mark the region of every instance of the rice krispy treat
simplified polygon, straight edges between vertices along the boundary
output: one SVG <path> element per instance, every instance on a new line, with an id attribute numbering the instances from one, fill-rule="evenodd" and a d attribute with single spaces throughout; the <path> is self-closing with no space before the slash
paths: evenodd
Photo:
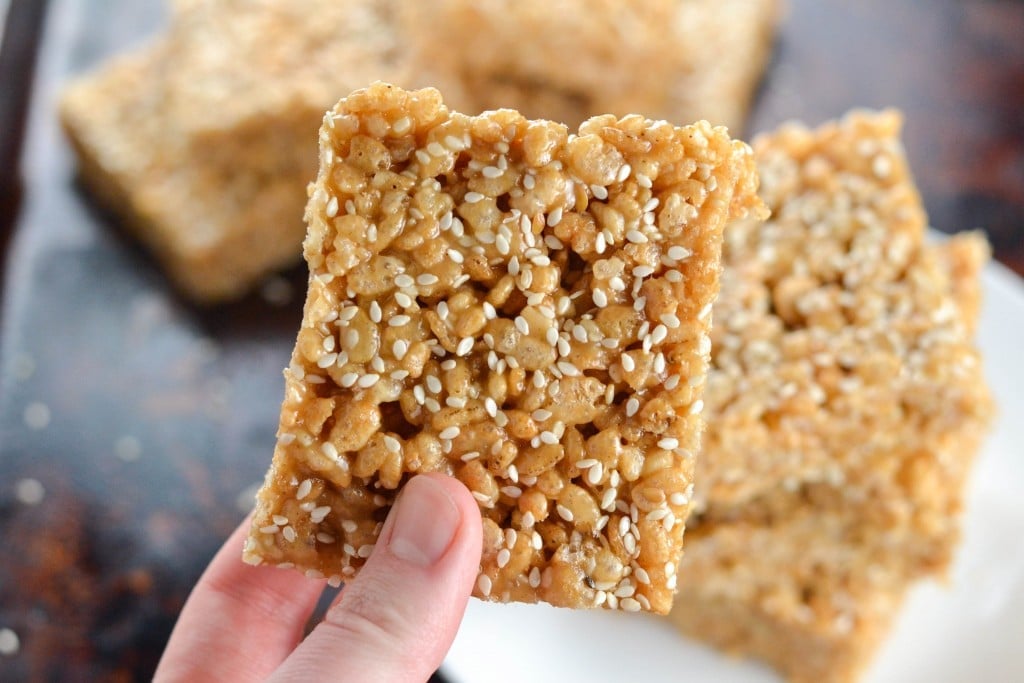
<path id="1" fill-rule="evenodd" d="M 779 0 L 630 0 L 442 0 L 431 3 L 409 3 L 404 9 L 414 17 L 408 23 L 428 30 L 409 31 L 416 64 L 430 83 L 461 82 L 459 107 L 471 112 L 504 106 L 515 107 L 531 117 L 555 118 L 574 126 L 591 115 L 639 113 L 672 121 L 706 120 L 740 130 L 753 92 L 767 61 L 780 11 Z"/>
<path id="2" fill-rule="evenodd" d="M 726 229 L 722 293 L 716 305 L 712 369 L 705 398 L 710 417 L 697 507 L 710 515 L 730 515 L 763 495 L 796 490 L 807 483 L 830 482 L 849 500 L 874 501 L 900 499 L 898 483 L 932 471 L 944 473 L 936 487 L 957 486 L 966 454 L 961 445 L 980 441 L 990 420 L 991 402 L 967 318 L 959 312 L 950 273 L 939 253 L 924 244 L 926 220 L 899 141 L 900 116 L 892 111 L 874 114 L 859 111 L 815 131 L 788 126 L 755 142 L 762 182 L 761 195 L 774 214 L 766 224 L 738 220 Z M 980 266 L 984 245 L 973 248 Z M 921 506 L 919 497 L 907 506 Z"/>
<path id="3" fill-rule="evenodd" d="M 323 119 L 319 174 L 308 205 L 305 256 L 311 270 L 304 319 L 289 369 L 278 441 L 245 551 L 246 561 L 296 567 L 338 581 L 354 575 L 372 551 L 383 519 L 405 480 L 416 472 L 442 471 L 462 479 L 480 503 L 485 543 L 475 595 L 484 599 L 665 613 L 671 604 L 701 427 L 701 395 L 708 356 L 711 302 L 716 293 L 721 230 L 727 218 L 760 211 L 750 148 L 703 122 L 682 128 L 637 117 L 596 116 L 571 135 L 563 124 L 528 120 L 511 109 L 470 117 L 449 111 L 433 88 L 410 92 L 380 82 L 346 97 Z"/>
<path id="4" fill-rule="evenodd" d="M 79 158 L 83 181 L 152 249 L 181 291 L 198 302 L 212 303 L 241 297 L 267 274 L 298 261 L 305 229 L 300 216 L 307 200 L 306 187 L 317 171 L 312 141 L 324 111 L 336 101 L 337 95 L 381 77 L 396 77 L 395 36 L 386 18 L 391 3 L 386 0 L 358 0 L 291 4 L 273 0 L 253 2 L 177 0 L 168 34 L 154 46 L 115 60 L 68 86 L 61 101 L 61 117 Z"/>
<path id="5" fill-rule="evenodd" d="M 897 614 L 909 584 L 898 561 L 893 565 L 879 560 L 876 539 L 866 532 L 856 516 L 824 513 L 808 505 L 782 519 L 762 524 L 741 521 L 688 530 L 686 551 L 679 569 L 679 592 L 669 619 L 684 632 L 733 654 L 763 659 L 793 683 L 852 683 L 870 662 Z"/>
<path id="6" fill-rule="evenodd" d="M 294 173 L 265 173 L 265 169 L 220 164 L 192 155 L 188 141 L 162 116 L 163 94 L 155 77 L 164 58 L 162 43 L 140 52 L 118 58 L 99 71 L 83 77 L 67 88 L 61 102 L 61 120 L 78 156 L 81 178 L 107 207 L 113 210 L 155 255 L 182 293 L 199 302 L 212 302 L 238 297 L 267 273 L 295 262 L 303 231 L 302 223 L 289 217 L 300 214 L 307 198 Z"/>
<path id="7" fill-rule="evenodd" d="M 715 307 L 714 351 L 705 398 L 709 425 L 699 465 L 699 512 L 690 518 L 687 551 L 679 567 L 681 594 L 671 616 L 686 632 L 736 653 L 763 658 L 793 681 L 853 681 L 875 652 L 912 581 L 945 572 L 958 539 L 965 482 L 993 411 L 973 339 L 980 299 L 980 271 L 988 257 L 988 246 L 979 234 L 961 234 L 937 246 L 924 243 L 925 218 L 898 140 L 898 114 L 857 112 L 815 131 L 790 126 L 755 142 L 764 198 L 774 214 L 763 226 L 740 220 L 726 226 L 721 293 Z"/>

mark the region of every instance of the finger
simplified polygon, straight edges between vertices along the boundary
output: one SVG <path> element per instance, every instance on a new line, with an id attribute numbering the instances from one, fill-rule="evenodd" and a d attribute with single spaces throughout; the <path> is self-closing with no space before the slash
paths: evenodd
<path id="1" fill-rule="evenodd" d="M 346 586 L 338 603 L 330 609 L 324 619 L 274 675 L 274 681 L 312 681 L 327 680 L 357 683 L 367 681 L 423 682 L 438 667 L 451 644 L 460 623 L 479 568 L 482 530 L 479 508 L 467 489 L 457 480 L 438 474 L 416 476 L 406 485 L 387 518 L 372 556 L 355 580 Z"/>
<path id="2" fill-rule="evenodd" d="M 252 519 L 247 517 L 220 549 L 194 588 L 181 613 L 155 675 L 156 681 L 202 680 L 247 681 L 264 680 L 292 651 L 301 639 L 304 626 L 324 588 L 324 582 L 272 567 L 247 565 L 241 561 L 242 547 Z"/>

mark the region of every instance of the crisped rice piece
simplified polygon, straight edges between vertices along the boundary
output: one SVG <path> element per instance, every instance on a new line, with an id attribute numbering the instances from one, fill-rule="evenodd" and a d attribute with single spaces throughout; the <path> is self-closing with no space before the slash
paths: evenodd
<path id="1" fill-rule="evenodd" d="M 553 118 L 574 126 L 591 115 L 636 113 L 672 121 L 706 120 L 740 131 L 752 94 L 766 64 L 781 11 L 780 0 L 443 0 L 407 4 L 415 19 L 410 23 L 427 29 L 409 33 L 417 68 L 427 71 L 428 82 L 445 85 L 454 80 L 463 99 L 452 103 L 469 112 L 511 106 L 531 117 Z"/>
<path id="2" fill-rule="evenodd" d="M 714 348 L 706 395 L 708 427 L 699 464 L 697 505 L 680 571 L 681 595 L 671 617 L 689 633 L 739 654 L 762 657 L 794 681 L 849 683 L 870 660 L 909 586 L 918 578 L 945 573 L 958 540 L 965 482 L 991 419 L 992 403 L 974 340 L 980 294 L 979 276 L 989 252 L 981 235 L 964 233 L 936 246 L 925 242 L 926 219 L 899 142 L 899 114 L 858 112 L 813 131 L 791 125 L 755 141 L 763 198 L 774 213 L 766 224 L 736 221 L 726 227 L 721 292 L 715 306 Z"/>
<path id="3" fill-rule="evenodd" d="M 484 599 L 667 612 L 671 604 L 699 437 L 711 307 L 717 288 L 721 231 L 729 217 L 761 212 L 750 148 L 704 122 L 681 128 L 635 116 L 592 118 L 573 135 L 562 124 L 529 120 L 509 109 L 472 117 L 449 111 L 433 88 L 410 92 L 379 82 L 346 98 L 326 115 L 320 135 L 322 165 L 307 208 L 308 235 L 304 247 L 311 274 L 304 318 L 289 369 L 278 441 L 245 552 L 247 562 L 293 566 L 338 580 L 354 575 L 372 550 L 383 519 L 406 478 L 417 472 L 442 471 L 462 479 L 480 503 L 485 545 L 475 594 Z"/>

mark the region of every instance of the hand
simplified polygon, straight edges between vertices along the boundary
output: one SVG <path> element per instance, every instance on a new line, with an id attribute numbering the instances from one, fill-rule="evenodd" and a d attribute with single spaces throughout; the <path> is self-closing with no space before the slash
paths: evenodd
<path id="1" fill-rule="evenodd" d="M 248 519 L 236 530 L 214 558 L 187 600 L 155 675 L 155 681 L 336 681 L 344 683 L 371 681 L 424 682 L 439 665 L 453 641 L 478 570 L 481 552 L 481 528 L 478 506 L 464 485 L 442 474 L 417 475 L 404 488 L 386 519 L 373 553 L 356 579 L 347 584 L 324 618 L 303 641 L 302 630 L 326 584 L 321 580 L 308 579 L 295 572 L 245 564 L 240 559 L 243 541 L 249 527 Z"/>

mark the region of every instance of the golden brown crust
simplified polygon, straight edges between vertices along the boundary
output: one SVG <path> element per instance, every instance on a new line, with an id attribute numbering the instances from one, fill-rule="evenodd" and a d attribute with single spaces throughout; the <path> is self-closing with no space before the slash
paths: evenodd
<path id="1" fill-rule="evenodd" d="M 711 305 L 716 292 L 721 231 L 728 217 L 759 211 L 750 149 L 705 123 L 679 128 L 637 117 L 595 117 L 573 135 L 560 123 L 532 121 L 509 109 L 472 117 L 448 111 L 435 89 L 409 92 L 381 83 L 351 94 L 326 116 L 321 133 L 321 169 L 308 204 L 305 252 L 311 275 L 305 314 L 286 382 L 279 443 L 250 538 L 247 560 L 287 563 L 318 572 L 353 574 L 372 550 L 379 524 L 403 482 L 418 471 L 444 471 L 459 477 L 478 499 L 484 520 L 484 552 L 476 595 L 493 600 L 544 601 L 563 606 L 668 611 L 676 582 L 671 570 L 680 551 L 699 435 Z"/>

